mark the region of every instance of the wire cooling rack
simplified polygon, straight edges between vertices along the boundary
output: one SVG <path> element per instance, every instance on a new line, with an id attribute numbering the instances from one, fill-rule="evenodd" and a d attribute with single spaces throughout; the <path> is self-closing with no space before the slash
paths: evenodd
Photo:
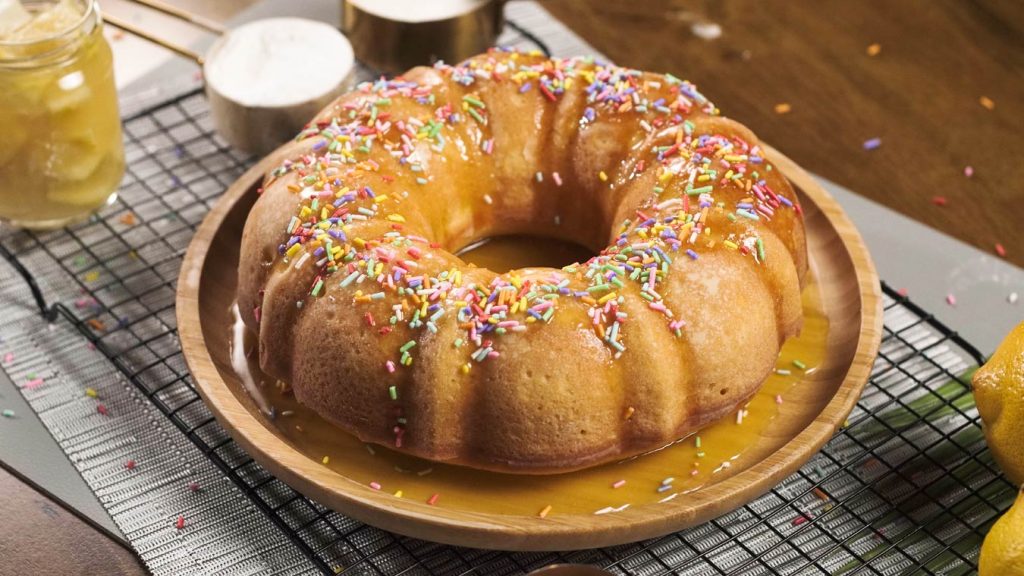
<path id="1" fill-rule="evenodd" d="M 119 370 L 160 416 L 186 436 L 298 552 L 304 566 L 327 573 L 394 575 L 520 574 L 555 562 L 593 563 L 620 574 L 964 574 L 974 572 L 981 539 L 993 520 L 1010 505 L 1016 490 L 1001 476 L 986 448 L 968 385 L 969 370 L 983 361 L 977 350 L 912 302 L 885 286 L 884 339 L 869 384 L 846 425 L 810 463 L 757 501 L 701 526 L 653 540 L 605 549 L 557 553 L 511 553 L 444 546 L 391 534 L 330 511 L 286 486 L 257 464 L 221 428 L 197 395 L 177 342 L 174 306 L 175 287 L 182 257 L 192 235 L 214 201 L 251 163 L 251 159 L 228 148 L 213 132 L 204 95 L 194 91 L 125 120 L 128 173 L 117 202 L 87 222 L 51 233 L 15 232 L 0 236 L 0 252 L 28 282 L 46 321 L 74 328 Z M 175 573 L 173 562 L 142 554 L 152 570 Z M 138 549 L 140 536 L 126 532 Z"/>

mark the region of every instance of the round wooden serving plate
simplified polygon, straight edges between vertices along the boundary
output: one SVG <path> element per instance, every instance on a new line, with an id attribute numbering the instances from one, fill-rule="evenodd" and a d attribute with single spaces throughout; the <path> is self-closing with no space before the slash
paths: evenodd
<path id="1" fill-rule="evenodd" d="M 551 477 L 545 497 L 554 491 L 556 510 L 542 519 L 535 508 L 513 512 L 506 508 L 444 506 L 459 494 L 514 501 L 516 486 L 527 481 L 515 478 L 479 475 L 473 471 L 452 467 L 430 479 L 441 483 L 442 501 L 434 506 L 411 494 L 403 498 L 367 486 L 367 471 L 357 469 L 368 459 L 362 446 L 348 442 L 351 452 L 333 453 L 330 466 L 323 466 L 318 455 L 306 455 L 257 409 L 231 365 L 229 336 L 241 233 L 263 175 L 282 161 L 277 153 L 265 158 L 234 183 L 206 218 L 189 247 L 179 278 L 177 301 L 178 328 L 184 354 L 201 394 L 220 422 L 257 461 L 288 484 L 318 502 L 371 525 L 410 536 L 457 545 L 510 550 L 561 550 L 609 546 L 662 535 L 715 518 L 760 496 L 795 471 L 831 438 L 852 410 L 866 382 L 880 344 L 882 316 L 879 280 L 863 241 L 842 209 L 808 174 L 783 155 L 769 148 L 769 157 L 797 188 L 804 210 L 811 266 L 828 332 L 821 331 L 823 357 L 817 369 L 802 376 L 744 454 L 727 473 L 716 476 L 699 489 L 665 502 L 638 503 L 619 512 L 596 515 L 594 510 L 559 513 L 559 504 L 573 500 L 590 504 L 611 498 L 609 485 L 577 481 L 572 474 Z"/>

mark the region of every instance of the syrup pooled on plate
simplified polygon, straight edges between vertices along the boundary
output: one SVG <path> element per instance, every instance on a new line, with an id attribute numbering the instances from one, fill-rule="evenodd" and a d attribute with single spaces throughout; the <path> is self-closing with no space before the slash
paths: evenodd
<path id="1" fill-rule="evenodd" d="M 458 251 L 457 255 L 471 265 L 489 269 L 500 274 L 510 270 L 531 267 L 545 267 L 560 268 L 571 264 L 583 262 L 594 256 L 593 252 L 584 247 L 574 243 L 548 238 L 529 236 L 498 236 L 477 241 Z"/>
<path id="2" fill-rule="evenodd" d="M 232 342 L 233 351 L 241 347 L 244 353 L 232 357 L 248 359 L 247 375 L 242 364 L 234 363 L 241 379 L 255 383 L 245 387 L 261 396 L 253 400 L 260 406 L 269 406 L 269 423 L 281 437 L 305 455 L 349 479 L 397 496 L 455 509 L 510 515 L 609 514 L 627 507 L 668 501 L 722 480 L 760 460 L 773 450 L 782 435 L 769 429 L 787 402 L 803 402 L 805 395 L 792 393 L 798 384 L 813 386 L 815 372 L 825 356 L 829 328 L 813 273 L 803 294 L 804 324 L 801 334 L 785 342 L 774 371 L 751 400 L 734 414 L 664 448 L 623 461 L 563 474 L 537 476 L 494 473 L 432 462 L 399 453 L 379 445 L 369 445 L 344 432 L 297 402 L 287 385 L 261 373 L 257 364 L 255 335 L 242 328 L 236 311 Z M 584 248 L 568 243 L 552 251 L 552 240 L 532 242 L 514 236 L 479 243 L 460 254 L 466 261 L 482 266 L 504 263 L 509 269 L 530 265 L 563 265 L 589 257 Z M 542 245 L 545 253 L 530 252 Z"/>

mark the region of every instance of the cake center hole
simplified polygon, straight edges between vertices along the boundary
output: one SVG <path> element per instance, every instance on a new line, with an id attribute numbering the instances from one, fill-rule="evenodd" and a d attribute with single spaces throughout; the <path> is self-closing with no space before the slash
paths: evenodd
<path id="1" fill-rule="evenodd" d="M 468 263 L 500 273 L 519 268 L 536 267 L 562 268 L 567 265 L 585 261 L 595 255 L 594 252 L 583 246 L 569 241 L 545 237 L 522 235 L 506 235 L 485 238 L 458 250 L 457 255 Z"/>

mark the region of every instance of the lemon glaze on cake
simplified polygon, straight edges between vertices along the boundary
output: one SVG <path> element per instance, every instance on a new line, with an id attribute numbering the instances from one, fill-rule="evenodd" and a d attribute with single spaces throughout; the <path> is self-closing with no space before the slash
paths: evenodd
<path id="1" fill-rule="evenodd" d="M 284 152 L 291 159 L 269 174 L 243 234 L 238 301 L 244 322 L 259 335 L 260 367 L 291 385 L 298 399 L 358 438 L 435 460 L 501 471 L 548 473 L 595 465 L 662 446 L 732 411 L 753 395 L 774 366 L 782 340 L 800 330 L 800 286 L 807 264 L 802 220 L 793 190 L 765 159 L 753 133 L 725 117 L 688 82 L 587 59 L 550 60 L 537 54 L 493 51 L 457 65 L 416 68 L 399 78 L 364 84 L 323 110 Z M 593 248 L 596 257 L 562 269 L 528 268 L 500 274 L 467 265 L 453 253 L 480 238 L 510 233 L 564 238 Z"/>

